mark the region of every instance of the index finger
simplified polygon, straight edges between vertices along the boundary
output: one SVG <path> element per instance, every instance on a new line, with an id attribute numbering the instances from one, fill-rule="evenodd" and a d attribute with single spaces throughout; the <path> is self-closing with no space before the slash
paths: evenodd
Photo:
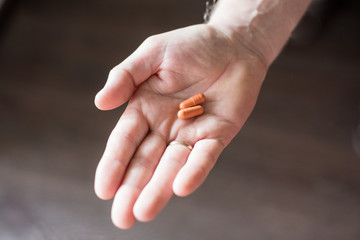
<path id="1" fill-rule="evenodd" d="M 107 143 L 104 153 L 100 161 L 96 171 L 94 188 L 98 197 L 102 199 L 110 199 L 114 197 L 116 192 L 119 187 L 128 164 L 133 155 L 148 131 L 148 126 L 146 120 L 138 110 L 127 108 L 112 132 Z"/>

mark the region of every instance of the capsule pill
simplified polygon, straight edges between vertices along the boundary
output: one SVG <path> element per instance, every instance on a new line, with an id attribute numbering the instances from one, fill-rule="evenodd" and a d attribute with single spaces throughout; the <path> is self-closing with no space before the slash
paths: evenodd
<path id="1" fill-rule="evenodd" d="M 199 93 L 180 103 L 179 107 L 180 109 L 184 109 L 198 105 L 205 102 L 206 99 L 205 98 L 204 94 L 200 93 Z"/>
<path id="2" fill-rule="evenodd" d="M 204 110 L 202 106 L 198 105 L 197 106 L 189 107 L 188 108 L 179 110 L 177 115 L 179 119 L 184 120 L 198 116 L 204 113 Z"/>

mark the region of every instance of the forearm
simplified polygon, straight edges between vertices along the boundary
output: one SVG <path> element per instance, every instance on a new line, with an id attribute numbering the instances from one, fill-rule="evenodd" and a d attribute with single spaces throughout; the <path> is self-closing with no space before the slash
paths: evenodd
<path id="1" fill-rule="evenodd" d="M 219 0 L 208 24 L 213 26 L 222 31 L 236 42 L 244 45 L 260 57 L 266 66 L 269 66 L 279 53 L 283 47 L 306 10 L 311 0 Z"/>

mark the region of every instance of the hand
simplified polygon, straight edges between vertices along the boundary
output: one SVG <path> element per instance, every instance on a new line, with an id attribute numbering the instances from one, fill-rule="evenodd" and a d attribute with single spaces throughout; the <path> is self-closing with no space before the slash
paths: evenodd
<path id="1" fill-rule="evenodd" d="M 110 72 L 106 86 L 96 95 L 95 104 L 99 109 L 108 110 L 118 107 L 130 99 L 125 111 L 110 136 L 104 153 L 96 171 L 95 184 L 96 194 L 102 199 L 114 198 L 112 210 L 112 219 L 117 228 L 130 228 L 137 221 L 150 221 L 161 211 L 174 193 L 179 196 L 186 196 L 198 188 L 214 165 L 219 155 L 241 128 L 251 112 L 255 103 L 267 69 L 258 56 L 240 43 L 234 41 L 223 33 L 210 25 L 201 24 L 150 37 L 130 56 Z M 177 119 L 178 103 L 198 93 L 204 93 L 208 101 L 203 104 L 205 111 L 203 115 L 187 120 Z M 174 140 L 182 140 L 194 146 L 192 151 L 183 145 L 167 145 Z"/>

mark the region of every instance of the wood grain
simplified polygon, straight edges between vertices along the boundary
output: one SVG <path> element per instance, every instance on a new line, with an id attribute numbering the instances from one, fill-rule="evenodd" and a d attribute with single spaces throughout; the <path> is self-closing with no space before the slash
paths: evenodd
<path id="1" fill-rule="evenodd" d="M 139 223 L 130 231 L 121 231 L 112 226 L 110 219 L 111 202 L 98 200 L 93 193 L 93 175 L 108 135 L 124 108 L 109 112 L 100 112 L 94 108 L 93 99 L 96 92 L 104 83 L 109 70 L 134 50 L 147 36 L 180 27 L 201 22 L 204 5 L 204 1 L 144 1 L 120 1 L 114 0 L 92 1 L 56 1 L 34 0 L 21 2 L 0 47 L 0 239 L 8 240 L 77 239 L 95 240 L 120 239 L 124 240 L 137 239 L 211 239 L 299 239 L 356 240 L 360 238 L 360 160 L 353 154 L 351 146 L 351 133 L 360 99 L 359 62 L 359 34 L 351 27 L 358 19 L 356 8 L 348 7 L 338 14 L 330 28 L 316 41 L 304 46 L 288 45 L 270 69 L 254 112 L 241 132 L 224 152 L 212 173 L 202 187 L 189 198 L 174 198 L 155 221 L 145 224 Z"/>

